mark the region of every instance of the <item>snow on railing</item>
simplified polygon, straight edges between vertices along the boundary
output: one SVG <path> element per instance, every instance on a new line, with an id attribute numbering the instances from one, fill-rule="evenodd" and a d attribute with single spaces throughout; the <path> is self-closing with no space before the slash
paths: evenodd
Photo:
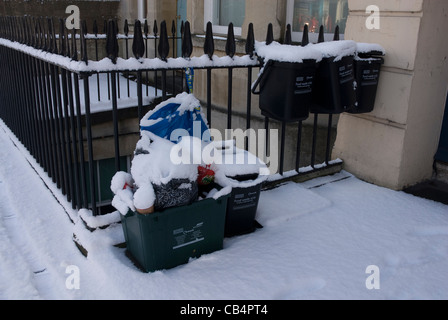
<path id="1" fill-rule="evenodd" d="M 231 49 L 224 58 L 213 55 L 213 34 L 207 33 L 205 41 L 209 45 L 204 48 L 204 55 L 190 58 L 192 49 L 191 38 L 189 31 L 189 22 L 185 23 L 182 47 L 182 57 L 168 58 L 169 46 L 169 40 L 166 30 L 166 25 L 162 22 L 160 36 L 154 35 L 142 34 L 140 21 L 136 21 L 134 28 L 134 35 L 124 34 L 117 34 L 117 26 L 115 21 L 111 20 L 107 29 L 107 35 L 91 34 L 86 33 L 86 26 L 83 22 L 80 34 L 76 34 L 75 28 L 72 34 L 65 34 L 65 29 L 61 27 L 59 33 L 55 33 L 52 18 L 47 21 L 46 34 L 41 25 L 45 23 L 39 19 L 29 22 L 30 18 L 24 17 L 21 24 L 21 18 L 10 19 L 2 17 L 4 28 L 0 27 L 0 44 L 65 69 L 72 72 L 81 73 L 97 73 L 115 71 L 119 72 L 134 71 L 175 70 L 190 68 L 200 69 L 256 66 L 260 63 L 254 57 L 254 46 L 248 47 L 253 49 L 244 56 L 235 56 L 235 37 L 228 37 L 226 47 Z M 91 60 L 87 55 L 87 40 L 98 40 L 106 39 L 106 45 L 107 57 L 98 61 Z M 132 49 L 135 57 L 118 58 L 118 39 L 133 40 Z M 158 49 L 160 57 L 150 58 L 144 56 L 145 48 L 144 41 L 149 39 L 159 40 Z M 78 62 L 76 42 L 72 39 L 79 39 L 81 43 L 81 58 Z M 10 29 L 22 26 L 22 32 L 13 33 Z M 26 23 L 35 24 L 34 33 L 31 26 L 26 27 Z M 146 43 L 146 54 L 149 46 Z M 96 47 L 96 57 L 99 51 Z"/>

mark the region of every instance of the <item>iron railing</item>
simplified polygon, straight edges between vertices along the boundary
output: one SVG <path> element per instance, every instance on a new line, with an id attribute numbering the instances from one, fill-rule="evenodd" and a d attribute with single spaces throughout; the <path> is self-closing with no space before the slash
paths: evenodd
<path id="1" fill-rule="evenodd" d="M 142 120 L 144 109 L 145 87 L 147 97 L 150 86 L 148 73 L 154 73 L 155 96 L 160 89 L 162 101 L 176 93 L 175 77 L 178 73 L 182 80 L 185 68 L 206 69 L 206 98 L 204 102 L 207 112 L 207 120 L 212 126 L 212 70 L 226 68 L 228 75 L 227 129 L 232 129 L 232 81 L 234 69 L 247 70 L 247 95 L 245 116 L 247 129 L 252 127 L 252 70 L 261 67 L 261 62 L 256 59 L 253 26 L 249 24 L 244 56 L 237 56 L 233 28 L 230 23 L 225 49 L 226 57 L 220 58 L 214 57 L 214 42 L 211 24 L 208 24 L 204 44 L 204 57 L 191 57 L 193 49 L 192 38 L 188 21 L 182 26 L 182 57 L 177 57 L 173 49 L 173 58 L 169 58 L 170 43 L 174 49 L 177 39 L 173 22 L 169 38 L 165 21 L 160 24 L 160 34 L 156 22 L 150 35 L 148 23 L 143 25 L 137 20 L 134 25 L 134 34 L 130 35 L 127 20 L 122 34 L 118 34 L 118 23 L 112 19 L 104 23 L 104 34 L 99 34 L 97 24 L 93 26 L 92 33 L 88 33 L 86 23 L 82 23 L 79 33 L 75 28 L 68 33 L 62 18 L 55 23 L 53 18 L 17 17 L 0 17 L 0 117 L 52 179 L 75 209 L 85 208 L 90 209 L 96 214 L 98 189 L 95 174 L 92 128 L 92 97 L 104 102 L 112 116 L 115 162 L 116 171 L 124 169 L 120 157 L 120 139 L 118 103 L 120 92 L 120 78 L 125 75 L 127 87 L 124 91 L 128 98 L 137 97 L 134 116 Z M 296 150 L 295 176 L 303 173 L 300 169 L 304 163 L 311 166 L 311 170 L 320 170 L 316 161 L 318 118 L 315 113 L 311 136 L 305 136 L 312 141 L 310 158 L 304 161 L 301 147 L 304 139 L 302 122 L 297 123 L 297 144 L 286 143 L 286 123 L 281 123 L 280 175 L 284 173 L 284 153 L 286 148 Z M 324 166 L 331 166 L 330 155 L 332 136 L 332 116 L 328 115 L 327 137 L 323 140 L 325 152 Z M 101 79 L 107 79 L 107 99 L 101 98 Z M 147 41 L 153 41 L 154 57 L 149 57 Z M 170 93 L 167 84 L 168 75 L 173 72 L 173 84 Z M 284 43 L 291 44 L 290 28 L 287 28 Z M 272 24 L 267 33 L 267 43 L 272 42 Z M 124 54 L 119 55 L 120 41 L 124 44 Z M 307 27 L 301 45 L 307 45 Z M 264 118 L 265 127 L 269 129 L 270 119 Z M 131 93 L 130 83 L 135 87 L 137 93 Z M 96 87 L 88 80 L 96 77 Z M 131 80 L 130 74 L 135 76 L 137 80 Z M 129 47 L 134 57 L 129 57 Z M 180 90 L 187 90 L 184 84 Z M 93 52 L 93 57 L 89 56 L 88 52 Z"/>

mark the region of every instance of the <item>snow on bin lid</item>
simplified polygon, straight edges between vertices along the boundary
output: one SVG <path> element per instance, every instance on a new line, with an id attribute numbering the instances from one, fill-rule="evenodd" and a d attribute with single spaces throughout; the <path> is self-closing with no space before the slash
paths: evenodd
<path id="1" fill-rule="evenodd" d="M 266 61 L 271 60 L 282 62 L 300 63 L 304 60 L 315 60 L 318 62 L 322 60 L 322 53 L 314 48 L 310 45 L 304 47 L 291 45 L 284 45 L 274 41 L 270 44 L 266 46 L 266 42 L 255 42 L 255 51 L 257 55 L 262 58 Z"/>
<path id="2" fill-rule="evenodd" d="M 357 53 L 366 53 L 364 54 L 373 53 L 379 53 L 382 55 L 386 55 L 386 51 L 385 50 L 381 45 L 372 43 L 357 43 Z"/>
<path id="3" fill-rule="evenodd" d="M 312 45 L 311 45 L 314 49 L 320 51 L 324 58 L 328 58 L 335 57 L 334 61 L 338 61 L 347 56 L 354 56 L 357 50 L 357 45 L 355 41 L 349 40 L 343 40 L 339 41 L 324 42 Z"/>
<path id="4" fill-rule="evenodd" d="M 247 151 L 235 147 L 233 152 L 222 152 L 222 163 L 216 164 L 216 163 L 212 166 L 215 171 L 215 181 L 220 185 L 224 187 L 228 186 L 235 187 L 248 187 L 260 184 L 268 178 L 269 174 L 269 170 L 265 163 L 253 154 Z M 233 177 L 249 175 L 251 174 L 256 174 L 259 176 L 255 180 L 239 181 L 232 179 Z"/>

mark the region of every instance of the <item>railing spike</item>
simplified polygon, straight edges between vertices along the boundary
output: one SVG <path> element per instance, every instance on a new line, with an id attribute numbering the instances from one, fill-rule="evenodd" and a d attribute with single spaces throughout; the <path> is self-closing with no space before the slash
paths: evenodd
<path id="1" fill-rule="evenodd" d="M 254 56 L 255 46 L 255 39 L 254 32 L 253 23 L 249 23 L 248 27 L 248 31 L 246 43 L 245 51 L 251 58 Z"/>
<path id="2" fill-rule="evenodd" d="M 235 54 L 236 50 L 235 40 L 234 33 L 234 28 L 233 23 L 230 23 L 228 27 L 227 39 L 225 48 L 226 54 L 232 58 Z"/>
<path id="3" fill-rule="evenodd" d="M 78 59 L 77 49 L 76 40 L 76 30 L 74 27 L 72 30 L 72 60 L 77 61 Z"/>
<path id="4" fill-rule="evenodd" d="M 181 37 L 183 37 L 184 31 L 185 29 L 184 22 L 182 19 L 181 24 L 181 30 L 180 28 Z"/>
<path id="5" fill-rule="evenodd" d="M 24 38 L 24 43 L 27 45 L 29 45 L 28 31 L 27 28 L 26 17 L 24 17 L 26 16 L 22 17 L 22 22 Z"/>
<path id="6" fill-rule="evenodd" d="M 87 24 L 86 20 L 82 19 L 84 20 L 81 20 L 81 30 L 83 35 L 87 35 L 88 31 Z"/>
<path id="7" fill-rule="evenodd" d="M 16 41 L 20 42 L 20 29 L 18 27 L 17 18 L 14 18 L 12 26 L 14 31 L 15 30 L 16 30 L 14 36 L 14 37 Z"/>
<path id="8" fill-rule="evenodd" d="M 132 47 L 133 53 L 136 59 L 139 59 L 143 58 L 145 51 L 145 47 L 143 38 L 141 22 L 138 20 L 135 21 L 134 30 L 134 37 Z"/>
<path id="9" fill-rule="evenodd" d="M 128 37 L 129 32 L 129 28 L 128 21 L 126 18 L 124 24 L 124 30 L 123 28 L 125 36 Z"/>
<path id="10" fill-rule="evenodd" d="M 21 32 L 20 27 L 18 23 L 18 17 L 14 17 L 14 20 L 13 27 L 15 31 L 15 37 L 16 41 L 20 43 L 21 41 Z"/>
<path id="11" fill-rule="evenodd" d="M 94 35 L 97 36 L 99 32 L 97 21 L 96 18 L 93 23 L 93 30 L 92 30 Z"/>
<path id="12" fill-rule="evenodd" d="M 63 19 L 61 17 L 59 20 L 59 53 L 60 55 L 64 56 L 66 55 L 66 51 L 65 34 L 65 24 Z"/>
<path id="13" fill-rule="evenodd" d="M 46 28 L 45 20 L 43 18 L 42 25 L 43 34 L 42 34 L 44 42 L 42 43 L 44 43 L 43 47 L 43 51 L 48 51 L 50 47 L 48 42 L 48 38 L 49 38 L 47 33 L 48 31 L 48 27 Z M 47 22 L 48 24 L 48 21 Z M 18 36 L 17 37 L 18 39 Z"/>
<path id="14" fill-rule="evenodd" d="M 291 26 L 289 23 L 286 28 L 285 38 L 284 40 L 284 44 L 289 45 L 293 44 L 292 43 L 292 37 Z"/>
<path id="15" fill-rule="evenodd" d="M 208 55 L 208 56 L 211 61 L 214 53 L 214 42 L 213 35 L 212 24 L 210 21 L 207 23 L 206 30 L 206 35 L 204 45 L 204 53 Z"/>
<path id="16" fill-rule="evenodd" d="M 165 19 L 161 24 L 160 29 L 160 40 L 158 46 L 158 52 L 161 59 L 162 60 L 166 62 L 169 54 L 169 49 L 170 49 L 169 45 L 167 28 Z"/>
<path id="17" fill-rule="evenodd" d="M 340 34 L 339 25 L 337 25 L 335 29 L 335 31 L 333 41 L 339 41 L 340 39 Z"/>
<path id="18" fill-rule="evenodd" d="M 29 45 L 28 31 L 26 17 L 25 15 L 23 18 L 22 16 L 22 23 L 24 35 L 24 43 L 27 45 Z"/>
<path id="19" fill-rule="evenodd" d="M 48 28 L 48 34 L 49 48 L 49 52 L 54 53 L 58 52 L 57 51 L 57 48 L 55 48 L 56 45 L 54 33 L 53 20 L 52 18 L 47 18 Z"/>
<path id="20" fill-rule="evenodd" d="M 186 21 L 184 25 L 184 32 L 182 38 L 182 57 L 188 59 L 189 59 L 192 53 L 193 47 L 189 21 Z"/>
<path id="21" fill-rule="evenodd" d="M 324 36 L 324 28 L 322 24 L 319 29 L 318 43 L 321 43 L 325 41 Z"/>
<path id="22" fill-rule="evenodd" d="M 273 31 L 273 27 L 272 23 L 269 23 L 268 26 L 266 40 L 266 45 L 267 45 L 271 44 L 274 40 Z"/>
<path id="23" fill-rule="evenodd" d="M 39 49 L 44 50 L 46 50 L 45 47 L 46 46 L 44 41 L 45 37 L 44 36 L 44 32 L 42 24 L 42 18 L 38 18 L 38 29 L 39 45 Z"/>
<path id="24" fill-rule="evenodd" d="M 87 27 L 86 20 L 82 20 L 81 23 L 81 30 L 80 34 L 81 38 L 81 60 L 88 64 L 87 45 L 86 37 L 87 31 Z"/>
<path id="25" fill-rule="evenodd" d="M 109 59 L 115 64 L 116 64 L 119 49 L 118 44 L 115 21 L 113 20 L 109 20 L 108 26 L 108 30 L 106 42 L 106 52 Z"/>
<path id="26" fill-rule="evenodd" d="M 36 34 L 35 23 L 35 19 L 34 17 L 30 17 L 30 36 L 30 45 L 35 48 L 36 44 Z"/>
<path id="27" fill-rule="evenodd" d="M 304 27 L 302 41 L 301 46 L 303 47 L 309 44 L 308 26 L 308 24 L 305 24 Z"/>
<path id="28" fill-rule="evenodd" d="M 176 29 L 176 25 L 174 20 L 172 20 L 171 31 L 172 36 L 175 37 L 177 31 Z"/>
<path id="29" fill-rule="evenodd" d="M 144 27 L 144 33 L 146 38 L 148 37 L 149 33 L 149 26 L 147 21 L 145 18 Z"/>
<path id="30" fill-rule="evenodd" d="M 117 36 L 119 33 L 119 28 L 117 19 L 112 20 L 114 21 L 115 32 Z"/>
<path id="31" fill-rule="evenodd" d="M 34 40 L 33 28 L 34 26 L 33 17 L 29 16 L 27 18 L 28 33 L 29 39 L 29 45 L 34 47 Z"/>
<path id="32" fill-rule="evenodd" d="M 154 20 L 153 33 L 156 38 L 158 34 L 158 29 L 157 22 L 158 21 Z"/>
<path id="33" fill-rule="evenodd" d="M 56 28 L 54 23 L 53 18 L 51 18 L 52 34 L 53 49 L 53 53 L 58 54 L 58 48 L 56 36 Z"/>

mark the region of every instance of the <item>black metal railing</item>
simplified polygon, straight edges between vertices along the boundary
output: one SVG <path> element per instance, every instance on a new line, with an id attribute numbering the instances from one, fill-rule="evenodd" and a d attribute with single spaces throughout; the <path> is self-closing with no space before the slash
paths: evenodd
<path id="1" fill-rule="evenodd" d="M 232 103 L 232 82 L 234 69 L 247 70 L 247 94 L 245 116 L 247 129 L 252 127 L 252 73 L 254 68 L 262 68 L 261 62 L 256 59 L 253 25 L 249 25 L 244 57 L 236 55 L 235 37 L 230 23 L 225 49 L 225 53 L 232 63 L 225 63 L 214 55 L 214 41 L 211 23 L 207 24 L 203 57 L 191 57 L 193 47 L 189 21 L 182 25 L 182 57 L 176 57 L 176 29 L 173 21 L 170 37 L 165 20 L 160 25 L 160 33 L 155 22 L 151 36 L 147 22 L 143 25 L 137 20 L 134 25 L 133 35 L 129 35 L 129 24 L 125 21 L 122 35 L 118 33 L 118 23 L 112 19 L 104 23 L 104 33 L 99 35 L 97 23 L 93 26 L 92 33 L 88 33 L 85 21 L 81 25 L 81 30 L 74 29 L 68 32 L 62 19 L 27 17 L 0 17 L 0 117 L 27 149 L 71 203 L 74 209 L 89 208 L 96 215 L 98 190 L 96 178 L 92 126 L 94 126 L 91 107 L 98 102 L 103 102 L 112 116 L 115 162 L 115 171 L 124 170 L 120 156 L 119 99 L 138 97 L 133 109 L 135 118 L 142 119 L 144 110 L 149 107 L 144 99 L 152 85 L 161 92 L 162 101 L 177 93 L 174 81 L 170 91 L 167 85 L 168 73 L 179 74 L 183 84 L 180 90 L 186 90 L 183 73 L 187 67 L 206 70 L 206 97 L 204 103 L 208 123 L 212 126 L 212 72 L 216 69 L 226 69 L 228 77 L 227 96 L 227 128 L 232 129 L 233 108 Z M 281 123 L 280 174 L 284 173 L 284 153 L 286 148 L 296 150 L 296 175 L 300 175 L 302 164 L 309 165 L 317 171 L 316 156 L 319 114 L 315 114 L 312 128 L 310 158 L 304 161 L 301 147 L 304 139 L 302 122 L 298 122 L 296 143 L 286 142 L 286 123 Z M 331 167 L 332 115 L 329 115 L 325 143 L 325 165 Z M 107 99 L 101 98 L 103 81 L 107 82 Z M 266 43 L 273 42 L 272 27 L 268 27 Z M 120 81 L 124 77 L 126 85 L 125 95 L 121 96 Z M 291 44 L 290 28 L 287 29 L 284 43 Z M 153 57 L 147 52 L 151 40 L 154 50 Z M 302 45 L 307 45 L 307 29 L 305 29 Z M 151 72 L 155 74 L 153 84 L 148 79 Z M 265 127 L 269 128 L 271 119 L 265 118 Z M 120 43 L 125 48 L 120 58 Z M 137 92 L 131 94 L 131 83 Z M 95 78 L 97 83 L 92 85 L 90 80 Z M 169 58 L 170 47 L 174 57 Z"/>

